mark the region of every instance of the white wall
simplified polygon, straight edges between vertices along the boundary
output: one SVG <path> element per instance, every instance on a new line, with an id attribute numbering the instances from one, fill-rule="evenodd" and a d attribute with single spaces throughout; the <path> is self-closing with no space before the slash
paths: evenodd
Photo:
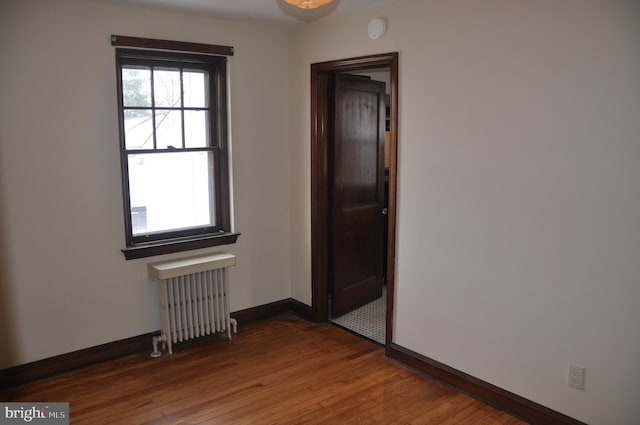
<path id="1" fill-rule="evenodd" d="M 393 4 L 344 17 L 324 20 L 290 32 L 291 189 L 292 217 L 292 270 L 293 296 L 310 304 L 309 65 L 314 62 L 397 50 L 400 54 L 399 186 L 397 284 L 394 338 L 396 343 L 548 407 L 591 424 L 635 424 L 640 416 L 638 397 L 640 346 L 640 284 L 640 166 L 640 3 L 626 0 L 521 0 L 401 0 Z M 574 362 L 587 367 L 586 392 L 566 386 L 567 363 Z M 387 17 L 389 31 L 376 42 L 366 39 L 366 22 L 377 16 Z"/>
<path id="2" fill-rule="evenodd" d="M 146 279 L 146 263 L 160 258 L 125 261 L 120 249 L 124 247 L 123 213 L 120 176 L 114 51 L 109 36 L 115 34 L 235 46 L 237 52 L 230 60 L 236 230 L 242 233 L 237 244 L 205 250 L 211 253 L 222 249 L 238 255 L 238 265 L 231 272 L 231 310 L 238 310 L 290 297 L 290 272 L 288 170 L 288 59 L 287 30 L 79 0 L 3 0 L 0 6 L 0 168 L 3 265 L 0 308 L 12 310 L 4 325 L 0 368 L 28 362 L 157 330 L 159 325 L 155 286 Z M 4 341 L 7 332 L 15 336 Z"/>

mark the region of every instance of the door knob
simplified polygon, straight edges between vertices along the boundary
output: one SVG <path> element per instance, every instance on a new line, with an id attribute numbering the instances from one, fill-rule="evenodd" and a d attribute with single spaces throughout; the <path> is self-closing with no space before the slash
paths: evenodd
<path id="1" fill-rule="evenodd" d="M 388 214 L 388 210 L 387 208 L 383 208 L 381 212 L 383 214 L 381 215 L 386 215 Z"/>

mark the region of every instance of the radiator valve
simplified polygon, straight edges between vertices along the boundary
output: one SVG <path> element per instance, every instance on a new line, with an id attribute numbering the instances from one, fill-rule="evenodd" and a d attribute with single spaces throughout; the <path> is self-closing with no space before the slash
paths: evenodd
<path id="1" fill-rule="evenodd" d="M 153 336 L 152 339 L 153 351 L 150 355 L 151 357 L 156 358 L 161 356 L 162 354 L 158 349 L 158 343 L 163 341 L 161 336 Z"/>

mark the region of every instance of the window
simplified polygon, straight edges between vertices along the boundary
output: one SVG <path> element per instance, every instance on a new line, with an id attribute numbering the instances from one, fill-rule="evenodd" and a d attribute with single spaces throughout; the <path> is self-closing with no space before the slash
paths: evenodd
<path id="1" fill-rule="evenodd" d="M 123 251 L 127 259 L 155 255 L 235 242 L 237 235 L 230 232 L 230 218 L 227 145 L 226 84 L 226 57 L 147 50 L 116 49 L 118 81 L 121 161 L 125 210 L 126 247 Z"/>

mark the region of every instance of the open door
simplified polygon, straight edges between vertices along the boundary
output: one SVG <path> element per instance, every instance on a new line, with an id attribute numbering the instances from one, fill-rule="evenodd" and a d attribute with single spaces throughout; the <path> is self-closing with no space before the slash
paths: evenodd
<path id="1" fill-rule="evenodd" d="M 333 292 L 332 317 L 337 317 L 382 296 L 383 269 L 384 227 L 386 223 L 386 210 L 384 206 L 384 148 L 385 126 L 385 83 L 372 80 L 367 77 L 342 74 L 335 74 L 332 139 L 329 152 L 331 165 L 330 180 L 330 226 L 329 243 L 330 248 L 329 273 Z"/>
<path id="2" fill-rule="evenodd" d="M 388 350 L 392 341 L 394 307 L 395 269 L 396 192 L 397 180 L 398 106 L 399 72 L 399 54 L 394 52 L 328 61 L 311 64 L 311 141 L 311 241 L 312 319 L 319 322 L 328 321 L 330 312 L 328 295 L 331 291 L 330 264 L 330 224 L 332 218 L 330 169 L 332 160 L 330 149 L 333 133 L 331 110 L 334 104 L 331 88 L 333 84 L 332 79 L 336 74 L 381 69 L 389 69 L 389 114 L 390 119 L 389 134 L 388 215 L 386 219 L 388 235 L 387 243 L 386 308 L 385 343 Z"/>

